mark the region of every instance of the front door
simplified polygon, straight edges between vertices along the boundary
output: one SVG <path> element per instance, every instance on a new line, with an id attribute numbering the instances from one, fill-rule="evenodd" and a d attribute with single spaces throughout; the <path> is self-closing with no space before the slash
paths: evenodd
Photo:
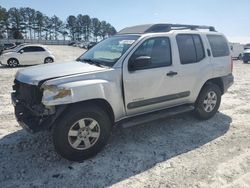
<path id="1" fill-rule="evenodd" d="M 21 64 L 26 65 L 36 64 L 41 61 L 40 58 L 39 54 L 36 50 L 36 47 L 30 46 L 26 46 L 28 47 L 25 47 L 20 50 L 19 51 L 19 60 Z"/>
<path id="2" fill-rule="evenodd" d="M 171 50 L 171 43 L 169 37 L 155 37 L 153 38 L 146 39 L 140 43 L 138 48 L 132 51 L 130 55 L 126 58 L 124 63 L 123 70 L 124 93 L 127 115 L 137 114 L 168 107 L 185 102 L 190 94 L 190 91 L 184 91 L 181 86 L 181 78 L 178 74 L 178 67 L 173 60 Z M 130 70 L 131 64 L 136 64 L 138 59 L 143 59 L 147 60 L 150 59 L 150 62 L 147 64 L 142 64 Z"/>

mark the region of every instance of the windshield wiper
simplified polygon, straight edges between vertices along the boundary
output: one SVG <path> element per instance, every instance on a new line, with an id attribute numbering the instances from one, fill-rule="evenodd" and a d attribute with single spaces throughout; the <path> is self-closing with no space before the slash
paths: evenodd
<path id="1" fill-rule="evenodd" d="M 102 64 L 99 63 L 93 59 L 79 59 L 79 61 L 86 62 L 92 65 L 96 65 L 96 66 L 108 68 L 106 67 L 109 67 Z"/>

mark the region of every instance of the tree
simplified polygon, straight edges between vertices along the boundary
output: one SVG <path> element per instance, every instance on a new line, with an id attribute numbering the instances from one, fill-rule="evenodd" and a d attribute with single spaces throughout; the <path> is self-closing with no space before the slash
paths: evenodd
<path id="1" fill-rule="evenodd" d="M 17 39 L 22 38 L 22 29 L 21 27 L 22 17 L 20 13 L 19 9 L 15 8 L 10 8 L 8 12 L 10 22 L 12 29 L 11 28 L 12 32 L 11 31 L 12 35 L 11 37 Z"/>
<path id="2" fill-rule="evenodd" d="M 102 38 L 103 39 L 107 36 L 109 27 L 110 23 L 109 25 L 106 21 L 101 21 L 100 31 L 100 35 Z"/>
<path id="3" fill-rule="evenodd" d="M 42 32 L 43 32 L 45 28 L 44 29 L 45 23 L 45 17 L 41 12 L 37 11 L 36 12 L 35 17 L 35 21 L 37 28 L 38 38 L 41 39 L 42 37 Z"/>
<path id="4" fill-rule="evenodd" d="M 89 15 L 85 15 L 79 14 L 77 17 L 73 15 L 68 16 L 66 21 L 64 22 L 55 15 L 51 18 L 45 15 L 41 12 L 28 7 L 15 8 L 15 7 L 9 9 L 8 11 L 4 8 L 0 6 L 0 38 L 6 37 L 7 38 L 23 38 L 23 37 L 31 39 L 54 39 L 63 38 L 65 41 L 68 36 L 73 40 L 79 40 L 83 39 L 86 41 L 93 40 L 92 37 L 96 41 L 107 37 L 112 35 L 116 33 L 115 28 L 110 24 L 105 21 L 100 22 L 98 18 L 90 18 Z"/>
<path id="5" fill-rule="evenodd" d="M 64 30 L 60 33 L 63 35 L 63 39 L 65 42 L 66 36 L 68 36 L 68 32 L 65 30 Z"/>
<path id="6" fill-rule="evenodd" d="M 22 22 L 21 20 L 20 26 L 23 34 L 25 34 L 25 38 L 27 38 L 28 28 L 28 19 L 26 11 L 26 8 L 20 8 L 19 10 L 21 18 Z"/>
<path id="7" fill-rule="evenodd" d="M 108 29 L 108 35 L 109 37 L 116 34 L 117 33 L 116 29 L 112 26 L 110 25 Z"/>
<path id="8" fill-rule="evenodd" d="M 26 15 L 27 21 L 27 27 L 29 31 L 29 38 L 32 39 L 32 31 L 34 26 L 35 18 L 35 10 L 27 7 L 28 8 L 25 8 Z"/>
<path id="9" fill-rule="evenodd" d="M 23 36 L 21 32 L 20 33 L 20 29 L 19 31 L 16 27 L 14 27 L 11 29 L 10 36 L 11 34 L 11 38 L 16 39 L 23 39 Z"/>
<path id="10" fill-rule="evenodd" d="M 101 24 L 98 18 L 92 18 L 91 20 L 91 24 L 92 28 L 90 29 L 92 29 L 92 33 L 95 39 L 95 41 L 97 41 L 97 37 L 100 36 L 100 32 Z"/>
<path id="11" fill-rule="evenodd" d="M 63 25 L 63 23 L 59 18 L 59 16 L 58 18 L 55 14 L 51 19 L 52 25 L 52 27 L 54 31 L 54 39 L 57 40 L 58 38 L 58 34 L 61 30 Z"/>
<path id="12" fill-rule="evenodd" d="M 89 41 L 90 34 L 91 22 L 91 18 L 87 15 L 83 15 L 82 20 L 83 18 L 83 26 L 82 24 L 83 30 L 83 36 L 85 41 Z"/>
<path id="13" fill-rule="evenodd" d="M 44 38 L 45 40 L 49 40 L 50 39 L 51 41 L 52 37 L 52 32 L 53 34 L 52 28 L 52 24 L 50 18 L 48 16 L 44 16 L 44 30 L 45 34 Z"/>
<path id="14" fill-rule="evenodd" d="M 71 40 L 75 40 L 75 36 L 77 24 L 77 18 L 75 16 L 71 15 L 67 18 L 67 22 L 66 27 L 69 31 L 69 33 Z"/>
<path id="15" fill-rule="evenodd" d="M 1 39 L 2 37 L 3 39 L 5 32 L 8 37 L 9 28 L 8 13 L 6 9 L 0 6 L 0 37 Z"/>

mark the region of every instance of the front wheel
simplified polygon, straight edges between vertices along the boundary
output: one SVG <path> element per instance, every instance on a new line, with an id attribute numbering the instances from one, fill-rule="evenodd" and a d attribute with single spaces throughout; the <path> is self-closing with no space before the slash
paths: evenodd
<path id="1" fill-rule="evenodd" d="M 249 62 L 247 61 L 243 61 L 245 64 Z"/>
<path id="2" fill-rule="evenodd" d="M 94 105 L 83 106 L 75 106 L 68 109 L 57 123 L 53 129 L 53 139 L 55 148 L 60 155 L 65 158 L 72 161 L 82 161 L 96 155 L 106 144 L 110 135 L 112 124 L 108 115 L 106 111 L 99 107 Z"/>
<path id="3" fill-rule="evenodd" d="M 218 110 L 220 105 L 221 99 L 221 93 L 220 88 L 216 85 L 212 83 L 209 83 L 204 86 L 199 95 L 195 104 L 195 113 L 198 118 L 204 120 L 206 120 L 214 116 Z"/>
<path id="4" fill-rule="evenodd" d="M 10 58 L 7 62 L 8 66 L 14 68 L 18 66 L 19 65 L 19 61 L 18 60 L 14 58 Z"/>

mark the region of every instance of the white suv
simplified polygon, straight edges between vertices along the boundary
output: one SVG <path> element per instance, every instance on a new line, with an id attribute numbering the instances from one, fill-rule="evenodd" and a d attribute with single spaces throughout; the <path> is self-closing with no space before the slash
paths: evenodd
<path id="1" fill-rule="evenodd" d="M 50 63 L 54 62 L 55 58 L 51 52 L 44 46 L 40 45 L 29 44 L 27 45 L 21 45 L 18 47 L 8 51 L 4 52 L 3 53 L 0 57 L 0 64 L 2 65 L 6 65 L 10 67 L 16 67 L 19 65 L 31 65 L 45 63 Z"/>
<path id="2" fill-rule="evenodd" d="M 98 153 L 106 144 L 113 125 L 121 124 L 125 126 L 130 126 L 152 120 L 162 118 L 184 112 L 193 111 L 199 119 L 208 119 L 215 115 L 220 105 L 221 97 L 233 83 L 234 78 L 232 74 L 232 60 L 228 42 L 223 34 L 216 32 L 213 27 L 169 24 L 157 24 L 136 26 L 124 29 L 114 36 L 101 42 L 85 53 L 76 60 L 70 63 L 62 63 L 46 65 L 42 65 L 17 71 L 12 98 L 15 109 L 15 115 L 20 125 L 32 132 L 44 130 L 53 130 L 53 138 L 55 147 L 59 154 L 70 160 L 81 161 Z M 209 29 L 205 32 L 198 29 Z"/>

